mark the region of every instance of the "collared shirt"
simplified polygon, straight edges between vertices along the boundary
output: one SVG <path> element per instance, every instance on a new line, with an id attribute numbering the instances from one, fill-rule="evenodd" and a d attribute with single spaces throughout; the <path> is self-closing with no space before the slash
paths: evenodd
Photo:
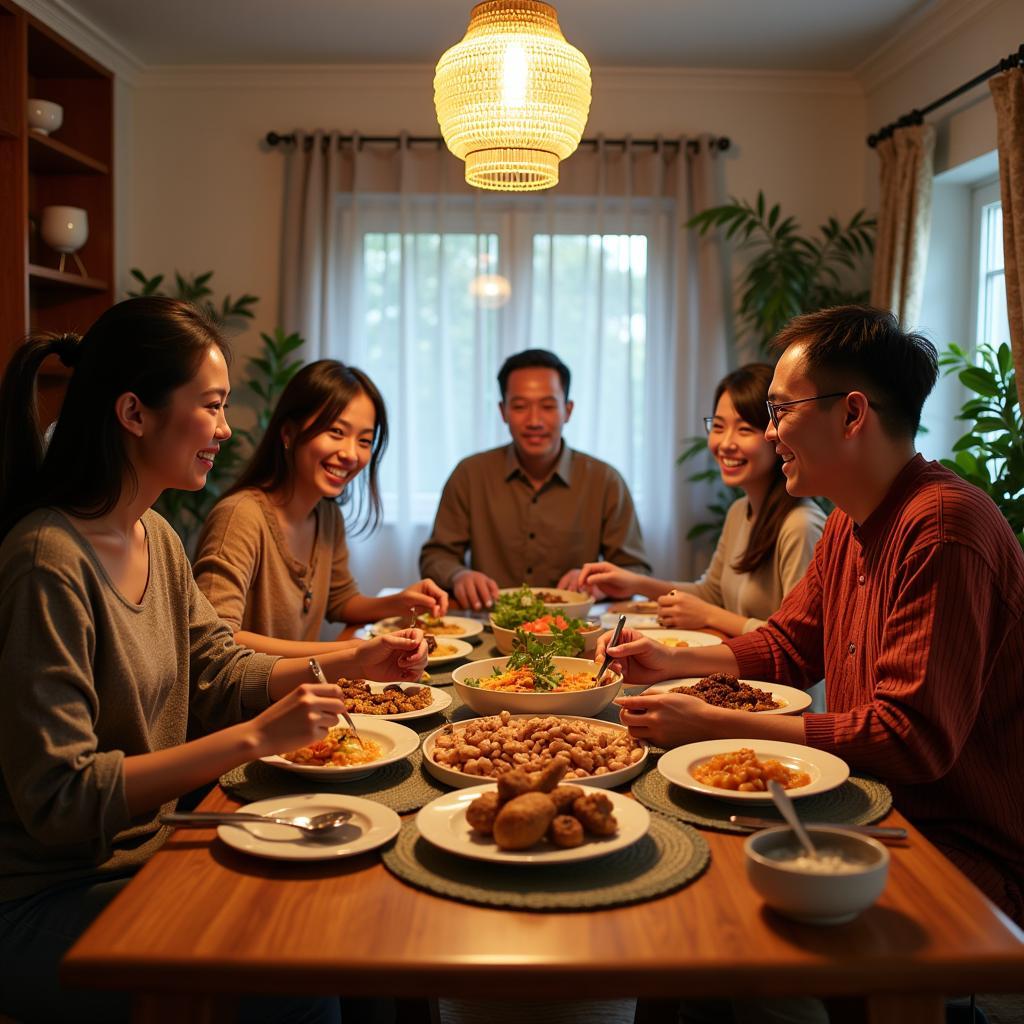
<path id="1" fill-rule="evenodd" d="M 1024 756 L 1024 552 L 992 500 L 943 467 L 917 456 L 902 470 L 879 507 L 859 526 L 838 509 L 830 517 L 806 575 L 762 629 L 728 641 L 744 677 L 807 686 L 824 675 L 829 713 L 804 715 L 805 742 L 844 758 L 854 769 L 879 777 L 891 787 L 896 805 L 912 822 L 1018 923 L 1024 923 L 1024 822 L 1020 793 Z"/>
<path id="2" fill-rule="evenodd" d="M 563 442 L 561 454 L 549 476 L 536 491 L 517 460 L 513 444 L 472 455 L 459 463 L 444 486 L 432 533 L 420 553 L 420 573 L 450 590 L 455 573 L 466 567 L 467 550 L 471 568 L 487 574 L 504 588 L 525 584 L 554 588 L 565 572 L 602 558 L 635 572 L 650 573 L 631 496 L 621 476 L 605 462 L 571 449 Z"/>

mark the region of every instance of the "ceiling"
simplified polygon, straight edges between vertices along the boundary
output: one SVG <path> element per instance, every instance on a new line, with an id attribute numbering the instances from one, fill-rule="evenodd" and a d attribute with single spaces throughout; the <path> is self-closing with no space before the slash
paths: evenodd
<path id="1" fill-rule="evenodd" d="M 144 65 L 394 63 L 430 63 L 463 36 L 472 0 L 170 0 L 63 0 L 65 4 L 105 33 Z M 555 0 L 564 34 L 594 65 L 828 71 L 853 71 L 904 24 L 938 5 L 942 0 L 632 0 Z"/>

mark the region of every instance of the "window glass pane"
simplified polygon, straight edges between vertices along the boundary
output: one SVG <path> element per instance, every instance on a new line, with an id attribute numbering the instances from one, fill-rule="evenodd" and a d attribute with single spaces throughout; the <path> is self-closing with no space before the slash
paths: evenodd
<path id="1" fill-rule="evenodd" d="M 978 315 L 978 343 L 995 346 L 1007 342 L 1009 337 L 1005 281 L 1002 230 L 1002 215 L 1001 202 L 986 204 L 982 211 L 982 223 L 979 308 Z"/>

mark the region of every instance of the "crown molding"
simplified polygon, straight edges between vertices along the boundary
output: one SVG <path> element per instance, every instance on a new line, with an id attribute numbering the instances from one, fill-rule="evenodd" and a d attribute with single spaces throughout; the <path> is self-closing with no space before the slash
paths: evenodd
<path id="1" fill-rule="evenodd" d="M 181 90 L 221 89 L 295 91 L 336 87 L 361 88 L 399 92 L 422 88 L 433 81 L 434 68 L 432 64 L 231 65 L 151 65 L 140 72 L 135 83 L 139 89 Z M 612 89 L 625 92 L 678 91 L 758 92 L 845 95 L 862 96 L 863 89 L 856 77 L 849 72 L 809 72 L 732 69 L 643 68 L 615 66 L 592 68 L 595 90 Z"/>
<path id="2" fill-rule="evenodd" d="M 114 73 L 116 77 L 132 86 L 145 67 L 132 53 L 100 27 L 62 0 L 17 0 L 21 8 L 51 28 Z"/>
<path id="3" fill-rule="evenodd" d="M 953 35 L 963 26 L 976 18 L 986 10 L 1005 0 L 942 0 L 937 6 L 925 8 L 909 16 L 897 32 L 888 38 L 877 50 L 854 69 L 854 74 L 860 82 L 865 93 L 871 93 Z M 1008 48 L 1017 41 L 1010 40 L 1006 42 Z"/>

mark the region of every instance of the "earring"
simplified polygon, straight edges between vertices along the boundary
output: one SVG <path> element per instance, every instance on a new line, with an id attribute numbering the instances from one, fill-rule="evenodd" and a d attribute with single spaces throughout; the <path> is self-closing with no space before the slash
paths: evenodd
<path id="1" fill-rule="evenodd" d="M 284 450 L 288 451 L 289 447 L 289 442 L 285 441 L 283 444 Z"/>

